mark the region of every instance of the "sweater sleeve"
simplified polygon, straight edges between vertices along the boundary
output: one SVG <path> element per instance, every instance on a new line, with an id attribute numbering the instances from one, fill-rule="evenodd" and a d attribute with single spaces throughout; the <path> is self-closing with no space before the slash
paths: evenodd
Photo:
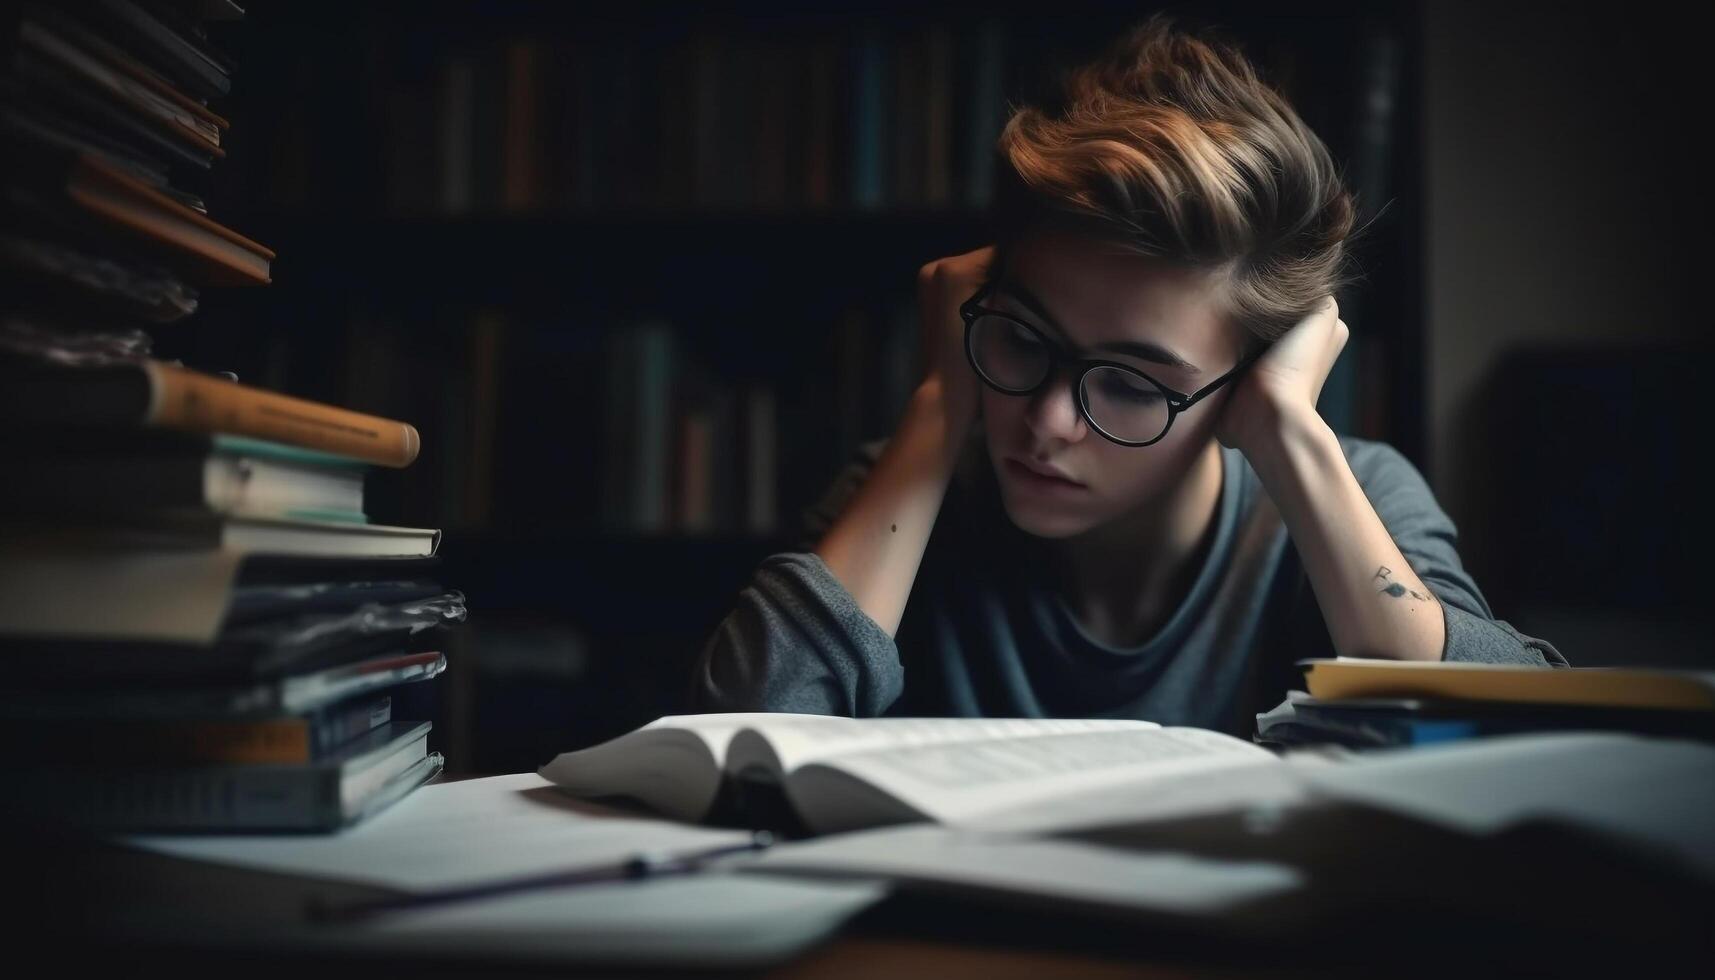
<path id="1" fill-rule="evenodd" d="M 865 442 L 817 502 L 803 513 L 791 549 L 768 556 L 760 565 L 732 608 L 707 641 L 694 670 L 690 700 L 693 711 L 778 711 L 863 717 L 880 715 L 897 699 L 903 688 L 903 671 L 894 639 L 864 611 L 813 548 L 869 474 L 886 440 Z"/>
<path id="2" fill-rule="evenodd" d="M 1439 505 L 1421 472 L 1396 449 L 1384 443 L 1353 441 L 1347 453 L 1362 488 L 1413 571 L 1434 593 L 1444 614 L 1447 631 L 1441 660 L 1506 664 L 1529 664 L 1565 667 L 1569 662 L 1550 642 L 1525 635 L 1496 617 L 1456 551 L 1457 531 L 1452 521 Z"/>

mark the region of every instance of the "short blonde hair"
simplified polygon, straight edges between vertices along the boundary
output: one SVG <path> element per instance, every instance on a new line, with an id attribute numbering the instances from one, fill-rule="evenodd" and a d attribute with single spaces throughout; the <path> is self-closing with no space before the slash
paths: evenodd
<path id="1" fill-rule="evenodd" d="M 1232 44 L 1178 29 L 1168 15 L 1156 14 L 1121 38 L 1103 56 L 1064 75 L 1058 105 L 1017 107 L 997 141 L 997 182 L 991 209 L 1002 261 L 1018 238 L 1035 231 L 1068 231 L 1117 245 L 1125 251 L 1207 271 L 1228 317 L 1253 337 L 1252 345 L 1270 343 L 1319 305 L 1321 298 L 1356 280 L 1345 243 L 1353 234 L 1356 206 L 1326 146 Z"/>

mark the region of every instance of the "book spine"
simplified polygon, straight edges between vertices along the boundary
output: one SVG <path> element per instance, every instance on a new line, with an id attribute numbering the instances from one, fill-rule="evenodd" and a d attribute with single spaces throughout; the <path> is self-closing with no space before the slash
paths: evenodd
<path id="1" fill-rule="evenodd" d="M 475 136 L 475 69 L 469 58 L 452 59 L 445 67 L 442 79 L 441 158 L 441 204 L 444 213 L 461 214 L 471 211 L 473 196 L 473 148 Z"/>
<path id="2" fill-rule="evenodd" d="M 68 180 L 65 192 L 74 202 L 104 219 L 149 239 L 170 246 L 202 263 L 217 284 L 253 284 L 270 282 L 269 270 L 276 253 L 93 157 L 82 154 Z"/>
<path id="3" fill-rule="evenodd" d="M 725 93 L 722 83 L 723 48 L 719 37 L 709 33 L 698 33 L 693 42 L 693 87 L 692 112 L 694 137 L 692 154 L 693 188 L 694 205 L 701 207 L 722 203 L 720 192 L 720 131 L 724 121 L 721 110 Z"/>
<path id="4" fill-rule="evenodd" d="M 708 474 L 709 508 L 712 530 L 728 532 L 737 530 L 742 520 L 739 501 L 744 473 L 740 450 L 738 390 L 725 380 L 717 380 L 712 395 L 708 449 L 705 459 Z"/>
<path id="5" fill-rule="evenodd" d="M 378 698 L 368 698 L 353 702 L 343 709 L 336 707 L 317 714 L 309 726 L 309 751 L 318 758 L 354 739 L 389 723 L 392 719 L 392 696 L 385 695 Z"/>
<path id="6" fill-rule="evenodd" d="M 937 25 L 931 29 L 927 40 L 924 114 L 925 123 L 924 204 L 933 207 L 943 207 L 950 203 L 952 107 L 952 40 L 947 28 Z"/>
<path id="7" fill-rule="evenodd" d="M 185 114 L 176 107 L 148 91 L 127 83 L 100 61 L 33 22 L 26 21 L 19 28 L 20 39 L 56 62 L 60 67 L 96 87 L 110 103 L 170 138 L 185 140 L 199 152 L 207 152 L 218 158 L 226 154 L 218 147 L 218 129 L 210 125 L 205 129 L 198 125 L 201 121 Z"/>
<path id="8" fill-rule="evenodd" d="M 679 507 L 678 520 L 679 530 L 690 533 L 703 533 L 711 529 L 710 460 L 711 422 L 707 408 L 693 405 L 679 416 L 680 440 L 678 485 Z"/>
<path id="9" fill-rule="evenodd" d="M 643 202 L 644 153 L 637 146 L 642 131 L 639 125 L 643 110 L 639 61 L 641 54 L 636 45 L 623 42 L 610 45 L 605 62 L 608 66 L 602 87 L 601 100 L 606 120 L 600 131 L 601 142 L 598 169 L 601 192 L 598 204 L 607 208 L 630 209 Z"/>
<path id="10" fill-rule="evenodd" d="M 517 41 L 508 46 L 506 53 L 505 116 L 502 203 L 506 211 L 529 211 L 538 205 L 537 185 L 538 165 L 536 154 L 538 121 L 537 105 L 537 46 L 531 41 Z"/>
<path id="11" fill-rule="evenodd" d="M 141 40 L 158 59 L 160 67 L 204 97 L 216 97 L 228 94 L 231 88 L 230 76 L 192 43 L 140 7 L 126 0 L 105 0 L 101 7 L 105 15 Z"/>
<path id="12" fill-rule="evenodd" d="M 30 734 L 37 761 L 84 765 L 96 762 L 135 765 L 227 765 L 306 764 L 321 758 L 330 751 L 391 721 L 391 697 L 368 698 L 307 716 L 248 720 L 222 720 L 32 723 Z"/>
<path id="13" fill-rule="evenodd" d="M 473 211 L 491 215 L 504 207 L 505 151 L 507 140 L 507 67 L 504 50 L 487 48 L 475 55 L 473 71 L 473 132 L 471 146 L 470 206 Z"/>
<path id="14" fill-rule="evenodd" d="M 368 462 L 340 454 L 328 453 L 230 434 L 218 434 L 213 437 L 213 445 L 216 452 L 226 455 L 273 460 L 296 465 L 361 473 L 370 466 Z"/>
<path id="15" fill-rule="evenodd" d="M 922 204 L 924 149 L 925 94 L 923 84 L 925 77 L 924 45 L 920 37 L 909 36 L 897 40 L 891 54 L 891 88 L 889 92 L 887 124 L 891 146 L 892 186 L 883 204 L 893 207 L 910 207 Z"/>
<path id="16" fill-rule="evenodd" d="M 147 67 L 127 52 L 104 39 L 77 27 L 75 40 L 112 66 L 187 112 L 222 130 L 230 129 L 230 123 L 201 102 L 187 96 L 163 77 Z"/>
<path id="17" fill-rule="evenodd" d="M 49 97 L 77 115 L 90 118 L 91 130 L 80 135 L 95 143 L 120 148 L 131 157 L 147 156 L 162 161 L 171 160 L 204 170 L 212 166 L 214 148 L 205 142 L 199 145 L 193 140 L 183 140 L 165 131 L 110 94 L 79 79 L 74 70 L 33 49 L 23 48 L 16 52 L 16 72 L 27 84 L 54 93 Z"/>
<path id="18" fill-rule="evenodd" d="M 884 104 L 886 89 L 884 43 L 878 34 L 871 32 L 863 36 L 856 46 L 852 122 L 852 149 L 854 157 L 852 175 L 852 204 L 861 209 L 878 208 L 884 204 Z"/>
<path id="19" fill-rule="evenodd" d="M 603 479 L 601 525 L 629 529 L 635 520 L 633 496 L 636 467 L 638 420 L 636 416 L 636 334 L 631 330 L 622 328 L 611 331 L 606 341 L 603 401 L 604 409 L 599 416 L 603 440 L 601 473 Z"/>
<path id="20" fill-rule="evenodd" d="M 692 90 L 693 49 L 688 39 L 657 53 L 656 76 L 656 140 L 662 151 L 656 155 L 657 178 L 653 205 L 667 210 L 694 206 L 695 174 L 696 117 L 693 109 L 697 95 Z"/>
<path id="21" fill-rule="evenodd" d="M 339 775 L 336 770 L 296 768 L 262 768 L 194 767 L 162 770 L 53 770 L 16 772 L 7 809 L 20 817 L 57 820 L 88 828 L 181 830 L 302 829 L 330 828 L 342 823 Z"/>
<path id="22" fill-rule="evenodd" d="M 571 177 L 567 182 L 572 191 L 574 208 L 593 209 L 598 203 L 597 165 L 598 135 L 601 131 L 601 111 L 604 104 L 600 94 L 601 73 L 596 61 L 593 43 L 581 43 L 575 48 L 573 56 L 571 106 L 573 121 L 570 125 L 573 154 L 568 160 Z"/>
<path id="23" fill-rule="evenodd" d="M 824 209 L 834 204 L 833 177 L 833 160 L 834 154 L 833 129 L 838 107 L 835 103 L 837 88 L 836 82 L 837 52 L 829 42 L 818 42 L 810 50 L 808 60 L 808 113 L 806 143 L 805 205 L 814 209 Z"/>
<path id="24" fill-rule="evenodd" d="M 969 138 L 965 203 L 972 208 L 983 208 L 988 204 L 994 188 L 995 146 L 1004 124 L 1003 115 L 1005 110 L 1004 75 L 1005 36 L 999 21 L 987 20 L 978 28 L 971 86 L 971 105 L 967 118 Z"/>
<path id="25" fill-rule="evenodd" d="M 637 468 L 634 485 L 637 529 L 647 532 L 660 532 L 668 527 L 671 502 L 669 480 L 672 452 L 674 356 L 671 329 L 666 323 L 651 321 L 637 327 L 639 381 L 636 393 L 637 429 Z"/>
<path id="26" fill-rule="evenodd" d="M 758 42 L 741 34 L 727 38 L 726 58 L 722 66 L 723 83 L 730 95 L 721 104 L 722 124 L 718 134 L 720 168 L 718 172 L 719 196 L 718 205 L 738 209 L 755 205 L 758 122 Z"/>
<path id="27" fill-rule="evenodd" d="M 788 188 L 794 176 L 787 162 L 790 156 L 795 164 L 799 158 L 789 150 L 789 132 L 791 128 L 791 96 L 796 93 L 789 71 L 794 61 L 786 51 L 770 46 L 763 56 L 757 59 L 753 72 L 759 117 L 753 130 L 757 134 L 753 150 L 756 155 L 755 164 L 751 171 L 756 187 L 751 203 L 763 209 L 782 210 L 790 203 Z"/>
<path id="28" fill-rule="evenodd" d="M 775 400 L 772 388 L 759 385 L 748 390 L 746 418 L 746 448 L 748 529 L 756 533 L 774 533 L 777 503 Z"/>
<path id="29" fill-rule="evenodd" d="M 173 365 L 152 361 L 142 364 L 150 386 L 150 401 L 143 424 L 187 431 L 244 435 L 353 457 L 391 467 L 402 468 L 414 461 L 420 448 L 420 436 L 412 425 L 254 388 Z"/>
<path id="30" fill-rule="evenodd" d="M 445 655 L 437 651 L 377 658 L 348 668 L 286 678 L 271 689 L 266 687 L 242 695 L 225 706 L 230 710 L 276 710 L 287 713 L 307 713 L 326 708 L 343 700 L 386 688 L 430 680 L 446 670 Z"/>
<path id="31" fill-rule="evenodd" d="M 215 454 L 204 462 L 202 502 L 213 512 L 258 518 L 342 520 L 367 523 L 363 508 L 363 477 L 360 471 L 344 470 L 326 471 L 265 460 Z"/>

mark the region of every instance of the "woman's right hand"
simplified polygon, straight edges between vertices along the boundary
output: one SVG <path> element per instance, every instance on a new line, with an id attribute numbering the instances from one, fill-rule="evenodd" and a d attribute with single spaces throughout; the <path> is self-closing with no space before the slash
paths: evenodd
<path id="1" fill-rule="evenodd" d="M 925 368 L 924 385 L 938 389 L 946 409 L 951 431 L 961 435 L 967 434 L 975 422 L 980 394 L 979 381 L 969 364 L 964 351 L 964 324 L 958 308 L 982 286 L 995 250 L 992 245 L 969 252 L 934 260 L 921 267 L 918 276 L 919 315 L 923 361 Z"/>

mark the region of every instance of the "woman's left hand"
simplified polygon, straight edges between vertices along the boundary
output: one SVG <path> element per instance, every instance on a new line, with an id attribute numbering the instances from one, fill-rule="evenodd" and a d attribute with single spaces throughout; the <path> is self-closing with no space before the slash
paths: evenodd
<path id="1" fill-rule="evenodd" d="M 1339 318 L 1337 301 L 1329 294 L 1320 307 L 1293 326 L 1235 380 L 1214 433 L 1223 445 L 1243 451 L 1248 455 L 1282 432 L 1282 424 L 1314 414 L 1320 391 L 1349 336 L 1349 327 Z"/>

